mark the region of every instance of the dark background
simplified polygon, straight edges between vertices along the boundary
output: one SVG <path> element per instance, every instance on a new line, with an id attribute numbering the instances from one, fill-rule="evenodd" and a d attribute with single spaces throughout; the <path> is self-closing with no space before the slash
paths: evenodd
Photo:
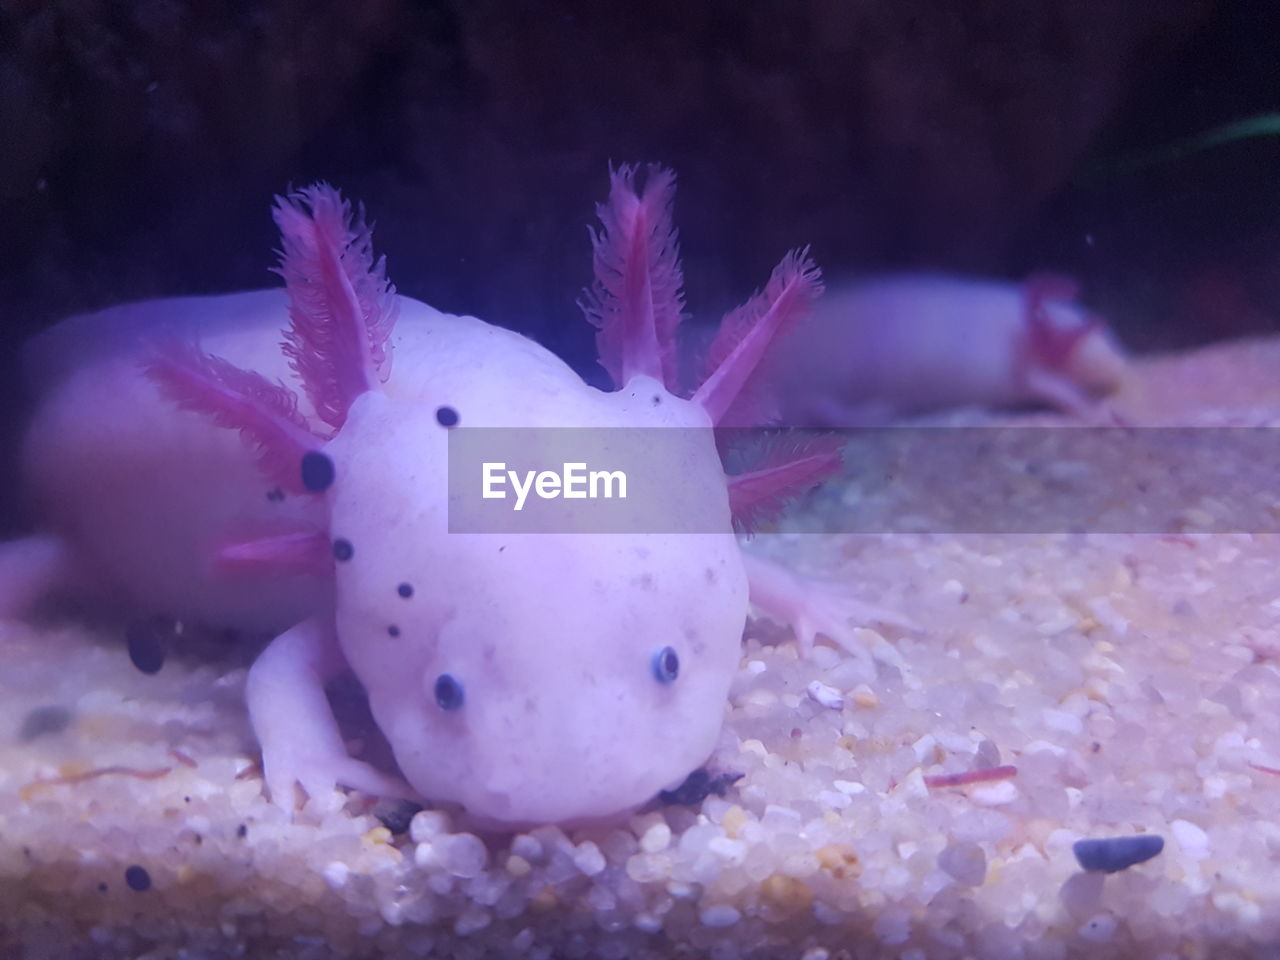
<path id="1" fill-rule="evenodd" d="M 450 0 L 240 0 L 0 0 L 0 378 L 8 446 L 20 411 L 14 357 L 28 333 L 67 314 L 139 297 L 231 291 L 273 284 L 272 194 L 323 177 L 367 205 L 397 288 L 438 307 L 524 330 L 591 372 L 591 332 L 574 303 L 591 270 L 585 228 L 607 188 L 607 163 L 653 159 L 675 167 L 690 309 L 705 321 L 748 295 L 787 248 L 808 242 L 830 278 L 856 270 L 928 267 L 1016 277 L 1038 268 L 1077 274 L 1089 300 L 1137 350 L 1183 346 L 1276 327 L 1280 304 L 1280 138 L 1246 140 L 1138 171 L 1084 176 L 1098 164 L 1280 106 L 1280 32 L 1270 0 L 651 0 L 647 2 Z"/>

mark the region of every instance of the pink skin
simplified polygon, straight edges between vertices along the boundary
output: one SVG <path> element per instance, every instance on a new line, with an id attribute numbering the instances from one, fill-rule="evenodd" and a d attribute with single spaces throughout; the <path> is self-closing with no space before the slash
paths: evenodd
<path id="1" fill-rule="evenodd" d="M 343 786 L 462 805 L 478 824 L 570 823 L 619 816 L 673 785 L 706 760 L 718 737 L 749 599 L 765 614 L 792 625 L 806 652 L 819 632 L 860 653 L 850 619 L 877 615 L 835 585 L 809 584 L 768 561 L 741 556 L 732 517 L 748 526 L 840 466 L 837 452 L 817 442 L 768 451 L 748 472 L 725 478 L 714 435 L 717 424 L 746 418 L 741 401 L 771 346 L 808 313 L 822 285 L 803 252 L 785 257 L 763 290 L 725 320 L 702 382 L 687 400 L 674 383 L 682 282 L 670 214 L 675 179 L 656 167 L 639 193 L 625 167 L 616 173 L 594 245 L 597 282 L 584 301 L 616 391 L 596 391 L 537 343 L 472 318 L 448 316 L 393 292 L 372 252 L 367 228 L 330 187 L 311 187 L 277 203 L 286 291 L 133 304 L 70 321 L 39 344 L 46 395 L 29 432 L 25 471 L 52 531 L 0 549 L 0 605 L 11 614 L 56 587 L 75 593 L 92 587 L 124 609 L 275 633 L 249 674 L 246 696 L 272 800 L 292 809 L 298 785 L 312 795 Z M 447 527 L 445 404 L 474 426 L 682 427 L 706 438 L 670 472 L 719 496 L 724 530 L 711 534 L 521 535 L 495 547 L 494 535 L 449 533 Z M 323 687 L 348 667 L 360 679 L 405 780 L 348 756 Z M 304 490 L 300 466 L 320 451 L 335 470 L 331 484 Z M 679 652 L 680 676 L 669 684 L 654 676 L 653 655 L 667 645 Z M 466 687 L 461 704 L 435 692 L 446 675 Z"/>
<path id="2" fill-rule="evenodd" d="M 1087 420 L 1096 419 L 1096 399 L 1117 387 L 1126 373 L 1125 359 L 1101 321 L 1075 303 L 1076 285 L 1068 279 L 1049 275 L 1032 276 L 1024 285 L 939 275 L 909 274 L 867 279 L 831 290 L 809 321 L 782 345 L 774 360 L 783 423 L 808 426 L 860 426 L 952 406 L 1007 407 L 1047 405 Z"/>

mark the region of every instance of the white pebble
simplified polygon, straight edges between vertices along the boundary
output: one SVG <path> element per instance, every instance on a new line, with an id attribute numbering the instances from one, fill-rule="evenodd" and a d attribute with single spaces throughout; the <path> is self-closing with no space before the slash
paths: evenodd
<path id="1" fill-rule="evenodd" d="M 1079 929 L 1080 938 L 1093 942 L 1104 943 L 1112 941 L 1117 926 L 1115 918 L 1110 913 L 1102 913 L 1094 916 L 1084 923 Z"/>
<path id="2" fill-rule="evenodd" d="M 1226 778 L 1219 776 L 1211 776 L 1205 778 L 1203 784 L 1203 793 L 1206 798 L 1212 800 L 1221 800 L 1230 790 L 1230 785 Z"/>
<path id="3" fill-rule="evenodd" d="M 443 837 L 436 843 L 439 859 L 444 868 L 456 877 L 473 878 L 482 873 L 487 863 L 488 853 L 484 843 L 476 835 L 466 833 Z"/>
<path id="4" fill-rule="evenodd" d="M 541 859 L 543 855 L 543 848 L 538 839 L 528 834 L 519 834 L 512 840 L 511 853 L 530 862 L 535 862 Z"/>
<path id="5" fill-rule="evenodd" d="M 636 916 L 633 922 L 633 926 L 637 929 L 645 933 L 652 934 L 659 932 L 662 928 L 662 919 L 649 913 L 641 913 Z"/>
<path id="6" fill-rule="evenodd" d="M 905 910 L 897 908 L 884 908 L 872 925 L 874 931 L 881 943 L 894 946 L 904 943 L 910 938 L 911 927 L 910 916 Z"/>
<path id="7" fill-rule="evenodd" d="M 838 690 L 820 681 L 815 680 L 808 685 L 807 690 L 809 697 L 821 705 L 829 709 L 840 710 L 844 708 L 844 701 Z"/>
<path id="8" fill-rule="evenodd" d="M 844 924 L 848 921 L 847 915 L 841 911 L 823 901 L 819 900 L 814 902 L 812 910 L 814 919 L 823 925 L 834 926 Z"/>
<path id="9" fill-rule="evenodd" d="M 952 841 L 938 856 L 938 866 L 963 886 L 980 886 L 986 878 L 987 864 L 985 852 L 977 844 L 961 841 Z"/>
<path id="10" fill-rule="evenodd" d="M 454 932 L 460 936 L 466 936 L 479 931 L 489 926 L 491 919 L 489 914 L 478 909 L 472 908 L 463 912 L 456 920 L 454 926 Z"/>
<path id="11" fill-rule="evenodd" d="M 576 867 L 584 874 L 588 876 L 594 876 L 605 870 L 606 862 L 603 854 L 595 843 L 591 841 L 585 841 L 575 849 L 573 860 Z"/>
<path id="12" fill-rule="evenodd" d="M 1080 734 L 1083 729 L 1082 720 L 1077 716 L 1062 710 L 1052 709 L 1045 709 L 1042 714 L 1042 718 L 1046 726 L 1051 729 L 1074 735 Z"/>
<path id="13" fill-rule="evenodd" d="M 710 840 L 707 847 L 709 852 L 730 865 L 737 865 L 742 863 L 745 859 L 747 851 L 747 845 L 741 841 L 718 835 Z"/>
<path id="14" fill-rule="evenodd" d="M 421 843 L 447 831 L 449 824 L 448 817 L 441 812 L 424 810 L 414 815 L 410 823 L 410 838 L 415 843 Z"/>
<path id="15" fill-rule="evenodd" d="M 664 822 L 660 822 L 647 829 L 640 839 L 640 846 L 642 851 L 649 854 L 661 852 L 669 846 L 672 834 L 669 826 Z"/>
<path id="16" fill-rule="evenodd" d="M 1059 894 L 1062 904 L 1071 915 L 1077 919 L 1082 920 L 1092 916 L 1099 906 L 1105 875 L 1100 872 L 1079 872 L 1074 874 L 1063 883 Z"/>
<path id="17" fill-rule="evenodd" d="M 642 853 L 631 856 L 628 860 L 625 869 L 629 878 L 638 883 L 649 883 L 669 878 L 671 871 L 671 861 L 668 855 L 656 853 Z"/>
<path id="18" fill-rule="evenodd" d="M 531 865 L 525 858 L 515 854 L 511 854 L 506 861 L 506 871 L 511 875 L 515 877 L 520 877 L 528 875 L 532 869 Z"/>
<path id="19" fill-rule="evenodd" d="M 1035 740 L 1028 743 L 1023 749 L 1023 754 L 1034 754 L 1044 752 L 1060 757 L 1065 756 L 1067 752 L 1064 748 L 1044 740 Z"/>
<path id="20" fill-rule="evenodd" d="M 820 790 L 815 795 L 815 799 L 823 808 L 828 809 L 840 810 L 850 806 L 852 802 L 848 796 L 844 794 L 825 790 Z"/>
<path id="21" fill-rule="evenodd" d="M 740 912 L 731 906 L 723 905 L 717 905 L 702 910 L 700 917 L 701 923 L 708 927 L 727 927 L 736 924 L 741 918 Z"/>
<path id="22" fill-rule="evenodd" d="M 840 793 L 850 796 L 861 794 L 866 792 L 866 786 L 860 782 L 838 779 L 833 781 L 833 785 Z"/>
<path id="23" fill-rule="evenodd" d="M 1192 860 L 1203 860 L 1209 856 L 1210 840 L 1206 832 L 1196 824 L 1186 820 L 1179 819 L 1173 821 L 1170 825 L 1171 832 L 1188 858 Z"/>
<path id="24" fill-rule="evenodd" d="M 932 754 L 937 743 L 936 739 L 930 734 L 925 734 L 915 741 L 911 746 L 917 762 L 922 762 Z"/>
<path id="25" fill-rule="evenodd" d="M 435 866 L 439 864 L 439 858 L 434 846 L 430 841 L 418 843 L 414 852 L 415 864 L 420 868 L 426 869 Z"/>
<path id="26" fill-rule="evenodd" d="M 323 870 L 323 877 L 331 890 L 339 890 L 346 886 L 350 871 L 347 865 L 337 860 L 328 864 Z"/>
<path id="27" fill-rule="evenodd" d="M 983 806 L 995 806 L 1008 804 L 1013 802 L 1019 798 L 1020 793 L 1016 785 L 1012 781 L 1007 780 L 974 786 L 971 790 L 970 795 L 973 802 Z"/>

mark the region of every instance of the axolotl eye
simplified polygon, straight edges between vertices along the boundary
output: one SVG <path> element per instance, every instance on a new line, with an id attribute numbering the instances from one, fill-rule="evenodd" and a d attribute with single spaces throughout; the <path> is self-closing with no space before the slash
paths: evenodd
<path id="1" fill-rule="evenodd" d="M 655 653 L 652 660 L 651 667 L 654 677 L 659 683 L 664 685 L 673 683 L 679 674 L 679 659 L 675 650 L 670 646 L 665 646 Z"/>
<path id="2" fill-rule="evenodd" d="M 445 673 L 440 675 L 435 682 L 433 691 L 437 703 L 444 711 L 453 711 L 459 709 L 464 703 L 464 689 L 459 681 L 449 674 Z"/>

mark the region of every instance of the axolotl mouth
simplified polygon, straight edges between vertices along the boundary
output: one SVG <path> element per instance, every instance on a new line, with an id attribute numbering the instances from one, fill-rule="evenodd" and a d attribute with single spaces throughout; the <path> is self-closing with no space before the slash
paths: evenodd
<path id="1" fill-rule="evenodd" d="M 742 773 L 709 770 L 706 766 L 699 765 L 686 775 L 675 780 L 644 801 L 632 804 L 611 814 L 594 814 L 553 821 L 565 829 L 615 825 L 621 817 L 626 817 L 652 804 L 664 806 L 689 806 L 699 804 L 710 795 L 723 796 L 732 785 L 742 778 Z M 459 808 L 457 814 L 478 830 L 502 832 L 534 828 L 550 821 L 530 817 L 522 799 L 509 792 L 483 792 L 484 807 L 491 812 L 486 817 Z"/>

